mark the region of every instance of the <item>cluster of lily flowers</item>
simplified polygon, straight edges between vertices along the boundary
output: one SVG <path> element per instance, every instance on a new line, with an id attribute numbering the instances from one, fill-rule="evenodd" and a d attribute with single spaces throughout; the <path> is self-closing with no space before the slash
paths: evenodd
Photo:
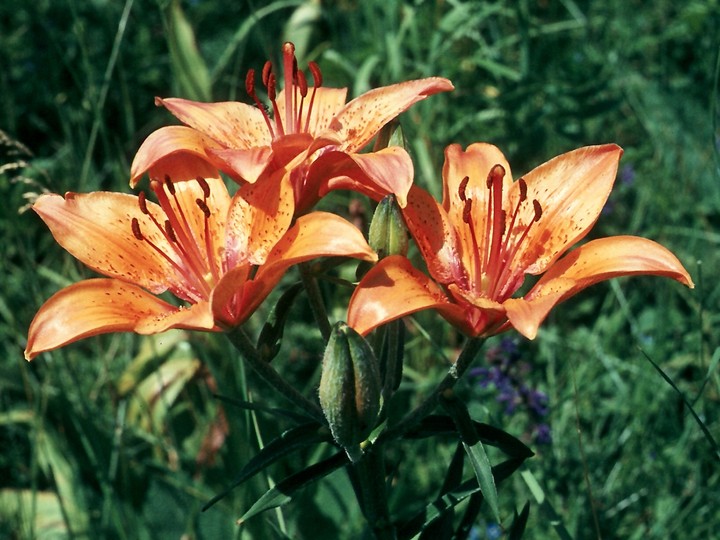
<path id="1" fill-rule="evenodd" d="M 515 181 L 502 151 L 490 144 L 451 145 L 445 150 L 442 202 L 414 183 L 413 163 L 404 148 L 393 146 L 361 153 L 384 126 L 421 99 L 454 89 L 449 80 L 433 77 L 376 88 L 347 103 L 346 89 L 324 87 L 319 67 L 311 62 L 306 73 L 298 68 L 292 44 L 284 44 L 282 70 L 278 74 L 269 61 L 258 76 L 251 69 L 245 84 L 251 104 L 236 102 L 202 103 L 176 98 L 156 99 L 183 124 L 158 128 L 140 147 L 132 163 L 130 185 L 134 188 L 149 177 L 147 188 L 136 195 L 107 192 L 51 194 L 41 196 L 33 207 L 62 247 L 102 277 L 80 281 L 57 292 L 40 309 L 31 324 L 25 354 L 27 359 L 87 337 L 112 332 L 158 333 L 173 328 L 222 332 L 242 325 L 264 301 L 291 266 L 321 257 L 352 257 L 373 265 L 356 286 L 348 307 L 347 324 L 364 335 L 387 322 L 431 308 L 469 337 L 488 336 L 513 328 L 532 340 L 551 308 L 590 285 L 617 276 L 647 274 L 670 277 L 692 288 L 690 274 L 669 250 L 650 240 L 629 235 L 597 239 L 567 251 L 586 235 L 599 216 L 613 186 L 622 150 L 614 143 L 577 149 L 550 160 Z M 312 210 L 327 193 L 339 189 L 356 191 L 378 201 L 393 194 L 428 271 L 423 271 L 401 253 L 379 259 L 360 230 L 340 215 Z M 523 296 L 515 296 L 528 274 L 541 276 Z M 239 186 L 231 196 L 224 178 L 233 179 Z M 179 300 L 174 304 L 159 296 L 168 290 Z"/>

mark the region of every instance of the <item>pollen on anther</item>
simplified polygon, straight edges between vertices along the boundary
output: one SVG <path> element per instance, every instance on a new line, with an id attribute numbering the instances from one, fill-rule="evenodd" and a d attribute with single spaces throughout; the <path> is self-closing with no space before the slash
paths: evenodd
<path id="1" fill-rule="evenodd" d="M 165 175 L 165 185 L 170 193 L 173 197 L 176 193 L 175 187 L 169 175 Z"/>
<path id="2" fill-rule="evenodd" d="M 205 217 L 205 219 L 209 219 L 211 215 L 211 212 L 208 206 L 204 201 L 200 199 L 196 199 L 196 203 L 203 213 Z"/>
<path id="3" fill-rule="evenodd" d="M 315 87 L 320 87 L 322 84 L 322 74 L 320 69 L 317 63 L 311 61 L 308 64 L 308 68 L 312 74 Z"/>
<path id="4" fill-rule="evenodd" d="M 142 234 L 140 227 L 139 222 L 137 218 L 132 218 L 131 225 L 132 232 L 134 236 L 137 240 L 143 241 L 144 240 L 144 236 Z"/>
<path id="5" fill-rule="evenodd" d="M 469 180 L 469 176 L 465 176 L 461 182 L 458 189 L 458 194 L 461 201 L 465 202 L 467 199 L 466 190 Z"/>
<path id="6" fill-rule="evenodd" d="M 177 243 L 177 239 L 171 224 L 169 220 L 166 220 L 164 226 L 165 224 L 165 231 L 167 236 L 172 242 Z"/>
<path id="7" fill-rule="evenodd" d="M 145 193 L 141 191 L 138 195 L 138 204 L 140 209 L 143 214 L 148 215 L 149 215 L 149 212 L 147 206 Z"/>
<path id="8" fill-rule="evenodd" d="M 542 215 L 542 208 L 538 200 L 534 198 L 532 202 L 533 204 L 535 214 L 534 217 L 534 221 L 537 222 L 539 221 Z"/>
<path id="9" fill-rule="evenodd" d="M 203 192 L 204 197 L 207 199 L 210 195 L 210 189 L 209 185 L 206 180 L 202 177 L 198 176 L 196 180 L 200 186 Z"/>
<path id="10" fill-rule="evenodd" d="M 527 185 L 526 181 L 522 178 L 518 180 L 520 192 L 520 203 L 524 202 L 527 198 Z"/>
<path id="11" fill-rule="evenodd" d="M 255 92 L 254 86 L 255 84 L 255 73 L 253 69 L 249 69 L 246 76 L 245 87 L 246 85 L 246 91 L 249 96 L 253 96 Z"/>
<path id="12" fill-rule="evenodd" d="M 471 214 L 472 206 L 472 199 L 465 199 L 464 201 L 463 216 L 462 215 L 463 220 L 466 224 L 470 224 L 472 218 Z"/>

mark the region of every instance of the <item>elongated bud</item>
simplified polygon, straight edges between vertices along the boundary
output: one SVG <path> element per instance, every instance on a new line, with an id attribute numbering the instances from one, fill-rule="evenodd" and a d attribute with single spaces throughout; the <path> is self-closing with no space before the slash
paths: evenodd
<path id="1" fill-rule="evenodd" d="M 391 255 L 406 255 L 408 250 L 408 233 L 400 210 L 393 195 L 388 195 L 380 201 L 376 209 L 371 222 L 369 230 L 369 245 L 377 252 L 379 259 Z"/>
<path id="2" fill-rule="evenodd" d="M 348 455 L 352 461 L 357 461 L 361 456 L 360 444 L 365 440 L 375 426 L 380 407 L 380 379 L 377 361 L 372 349 L 365 339 L 342 321 L 334 326 L 324 355 L 319 390 L 320 404 L 336 442 L 345 448 Z"/>

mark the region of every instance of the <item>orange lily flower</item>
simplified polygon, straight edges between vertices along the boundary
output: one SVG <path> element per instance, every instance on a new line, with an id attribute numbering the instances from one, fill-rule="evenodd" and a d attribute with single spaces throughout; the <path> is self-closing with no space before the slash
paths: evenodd
<path id="1" fill-rule="evenodd" d="M 407 258 L 396 256 L 384 259 L 363 278 L 351 299 L 348 314 L 348 324 L 363 335 L 383 323 L 431 307 L 469 336 L 489 336 L 513 327 L 528 338 L 533 339 L 541 323 L 553 307 L 590 285 L 618 276 L 646 274 L 670 277 L 693 288 L 689 274 L 675 256 L 663 246 L 644 238 L 621 236 L 593 240 L 562 256 L 573 245 L 586 235 L 599 216 L 612 188 L 622 150 L 615 145 L 585 147 L 559 156 L 541 165 L 517 181 L 512 180 L 510 167 L 502 153 L 493 145 L 476 143 L 464 151 L 457 145 L 448 146 L 443 173 L 443 201 L 440 205 L 429 193 L 414 185 L 403 215 L 434 280 L 412 267 Z M 523 297 L 512 297 L 524 283 L 525 274 L 543 275 Z"/>
<path id="2" fill-rule="evenodd" d="M 329 191 L 335 189 L 350 189 L 364 193 L 378 200 L 392 192 L 403 206 L 413 178 L 413 165 L 406 151 L 399 147 L 390 147 L 368 154 L 358 153 L 388 122 L 417 102 L 433 94 L 454 89 L 449 80 L 435 77 L 410 81 L 372 90 L 346 104 L 347 88 L 323 88 L 320 68 L 314 63 L 308 64 L 314 86 L 309 86 L 305 73 L 297 68 L 293 45 L 287 42 L 283 47 L 284 89 L 278 92 L 276 77 L 270 62 L 266 63 L 261 76 L 269 101 L 267 110 L 256 93 L 254 69 L 248 72 L 245 88 L 254 105 L 238 102 L 201 103 L 178 98 L 156 99 L 156 104 L 164 106 L 186 126 L 163 127 L 151 134 L 141 146 L 131 167 L 131 187 L 147 172 L 151 178 L 161 178 L 178 167 L 193 170 L 198 166 L 215 167 L 241 183 L 252 183 L 275 168 L 285 167 L 293 171 L 291 182 L 295 194 L 296 214 L 304 212 Z M 186 168 L 181 164 L 186 161 L 190 163 Z"/>
<path id="3" fill-rule="evenodd" d="M 298 218 L 292 225 L 292 192 L 287 185 L 288 174 L 280 170 L 275 177 L 240 190 L 232 199 L 221 179 L 199 177 L 195 180 L 175 183 L 170 180 L 150 182 L 159 203 L 150 202 L 142 192 L 139 196 L 106 192 L 41 196 L 33 206 L 61 246 L 87 266 L 108 277 L 85 280 L 62 289 L 42 306 L 31 323 L 25 355 L 27 359 L 86 337 L 120 331 L 152 334 L 175 328 L 217 331 L 242 324 L 269 294 L 290 265 L 321 256 L 348 256 L 372 261 L 377 258 L 358 229 L 344 219 L 329 213 L 314 212 Z M 175 306 L 156 296 L 168 290 L 186 305 Z"/>

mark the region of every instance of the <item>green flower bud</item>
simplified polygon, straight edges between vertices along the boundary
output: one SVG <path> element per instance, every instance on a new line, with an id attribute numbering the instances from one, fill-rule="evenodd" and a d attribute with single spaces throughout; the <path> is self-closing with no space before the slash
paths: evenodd
<path id="1" fill-rule="evenodd" d="M 361 456 L 360 445 L 367 437 L 375 426 L 380 407 L 380 379 L 377 361 L 372 349 L 365 339 L 345 323 L 339 322 L 333 328 L 323 359 L 322 372 L 319 389 L 319 401 L 335 441 L 345 448 L 351 460 L 355 461 Z"/>
<path id="2" fill-rule="evenodd" d="M 391 255 L 406 255 L 408 250 L 408 234 L 406 226 L 400 210 L 393 195 L 388 195 L 380 201 L 377 206 L 370 225 L 369 234 L 369 244 L 377 252 L 379 259 Z"/>

